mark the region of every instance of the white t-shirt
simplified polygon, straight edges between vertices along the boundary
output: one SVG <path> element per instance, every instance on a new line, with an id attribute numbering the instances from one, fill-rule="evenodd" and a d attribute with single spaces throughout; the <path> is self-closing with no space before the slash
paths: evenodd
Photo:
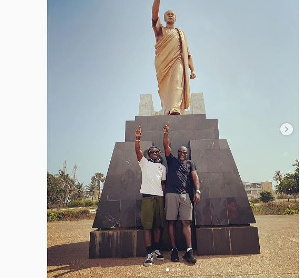
<path id="1" fill-rule="evenodd" d="M 142 182 L 141 186 L 140 193 L 145 194 L 149 194 L 159 196 L 163 196 L 163 193 L 161 183 L 162 180 L 166 180 L 166 167 L 160 163 L 156 163 L 149 161 L 143 156 L 141 160 L 138 162 L 141 168 L 142 174 Z"/>

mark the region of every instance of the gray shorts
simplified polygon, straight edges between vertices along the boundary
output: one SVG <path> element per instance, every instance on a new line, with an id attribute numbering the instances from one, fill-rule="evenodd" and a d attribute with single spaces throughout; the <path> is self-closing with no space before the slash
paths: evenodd
<path id="1" fill-rule="evenodd" d="M 184 194 L 170 193 L 166 193 L 165 198 L 165 200 L 166 220 L 192 220 L 192 204 L 188 193 Z"/>

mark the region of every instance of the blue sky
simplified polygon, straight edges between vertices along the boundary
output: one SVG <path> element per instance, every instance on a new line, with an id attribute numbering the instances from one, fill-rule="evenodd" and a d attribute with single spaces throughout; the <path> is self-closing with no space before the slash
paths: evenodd
<path id="1" fill-rule="evenodd" d="M 176 26 L 184 30 L 187 36 L 198 79 L 190 81 L 192 93 L 203 92 L 207 118 L 219 120 L 220 138 L 228 141 L 242 180 L 250 182 L 271 181 L 276 169 L 284 172 L 293 171 L 292 165 L 299 155 L 298 76 L 298 0 L 192 0 L 188 1 L 170 0 L 161 0 L 160 16 L 167 10 L 172 8 L 177 14 Z M 106 176 L 115 142 L 125 142 L 125 122 L 133 120 L 138 114 L 140 94 L 152 94 L 155 110 L 160 110 L 160 102 L 157 91 L 157 84 L 154 63 L 154 49 L 155 41 L 151 23 L 151 10 L 153 1 L 129 0 L 49 0 L 48 4 L 47 81 L 47 170 L 55 175 L 67 161 L 67 173 L 72 174 L 73 165 L 77 165 L 77 179 L 87 185 L 94 173 L 101 172 Z M 282 135 L 279 130 L 280 125 L 287 122 L 293 125 L 295 131 L 289 136 Z"/>

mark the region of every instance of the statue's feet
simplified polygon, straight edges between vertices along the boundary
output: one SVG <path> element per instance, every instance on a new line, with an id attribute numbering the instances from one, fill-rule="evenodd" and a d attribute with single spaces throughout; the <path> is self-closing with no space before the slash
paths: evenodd
<path id="1" fill-rule="evenodd" d="M 180 111 L 177 110 L 177 109 L 173 109 L 169 111 L 169 115 L 180 115 Z"/>

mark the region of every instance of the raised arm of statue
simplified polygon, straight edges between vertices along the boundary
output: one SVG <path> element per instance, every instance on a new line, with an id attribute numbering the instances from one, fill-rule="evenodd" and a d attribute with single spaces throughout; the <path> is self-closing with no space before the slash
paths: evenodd
<path id="1" fill-rule="evenodd" d="M 160 0 L 154 0 L 152 10 L 152 20 L 156 22 L 157 21 L 159 16 L 159 12 Z"/>
<path id="2" fill-rule="evenodd" d="M 152 27 L 154 31 L 156 40 L 157 42 L 162 35 L 162 27 L 159 18 L 159 12 L 160 0 L 154 0 L 152 10 Z"/>

